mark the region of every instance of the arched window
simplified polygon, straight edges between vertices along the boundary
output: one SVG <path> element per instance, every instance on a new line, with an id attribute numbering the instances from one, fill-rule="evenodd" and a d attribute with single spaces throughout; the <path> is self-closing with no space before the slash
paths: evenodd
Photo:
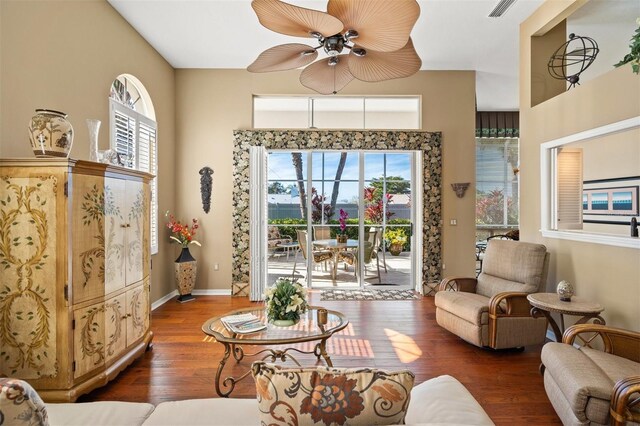
<path id="1" fill-rule="evenodd" d="M 113 81 L 110 91 L 110 146 L 118 152 L 124 160 L 125 166 L 131 168 L 150 173 L 156 176 L 151 182 L 151 233 L 150 237 L 151 253 L 154 254 L 158 252 L 158 217 L 157 186 L 157 125 L 155 121 L 155 112 L 149 94 L 139 80 L 130 74 L 122 74 Z"/>

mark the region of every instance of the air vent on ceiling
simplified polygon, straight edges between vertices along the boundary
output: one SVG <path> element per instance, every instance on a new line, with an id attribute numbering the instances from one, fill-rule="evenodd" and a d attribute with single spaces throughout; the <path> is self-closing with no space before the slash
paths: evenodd
<path id="1" fill-rule="evenodd" d="M 494 9 L 490 12 L 489 17 L 501 17 L 515 1 L 516 0 L 500 0 Z"/>

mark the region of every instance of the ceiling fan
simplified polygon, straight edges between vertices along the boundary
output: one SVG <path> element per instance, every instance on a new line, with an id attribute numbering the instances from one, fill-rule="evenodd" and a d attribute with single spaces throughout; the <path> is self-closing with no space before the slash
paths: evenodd
<path id="1" fill-rule="evenodd" d="M 316 39 L 317 47 L 296 43 L 282 44 L 266 50 L 246 69 L 251 72 L 268 72 L 295 69 L 308 65 L 299 76 L 301 84 L 321 94 L 336 94 L 354 79 L 370 82 L 376 82 L 409 76 L 420 70 L 421 60 L 415 50 L 409 34 L 420 14 L 420 8 L 416 0 L 329 0 L 326 12 L 299 7 L 277 0 L 252 0 L 252 6 L 261 24 L 270 30 L 286 35 Z M 329 56 L 315 62 L 320 48 Z"/>

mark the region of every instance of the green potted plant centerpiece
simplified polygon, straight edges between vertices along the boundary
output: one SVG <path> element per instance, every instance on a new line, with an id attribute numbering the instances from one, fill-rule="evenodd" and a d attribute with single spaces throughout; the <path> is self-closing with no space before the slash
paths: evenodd
<path id="1" fill-rule="evenodd" d="M 401 254 L 403 248 L 407 241 L 407 237 L 404 229 L 400 228 L 392 228 L 386 230 L 385 235 L 385 239 L 388 245 L 389 251 L 392 255 L 397 256 Z"/>
<path id="2" fill-rule="evenodd" d="M 289 326 L 293 325 L 299 321 L 300 315 L 306 312 L 308 308 L 306 296 L 306 289 L 295 280 L 281 277 L 270 287 L 265 291 L 265 299 L 267 316 L 270 322 L 277 326 Z"/>

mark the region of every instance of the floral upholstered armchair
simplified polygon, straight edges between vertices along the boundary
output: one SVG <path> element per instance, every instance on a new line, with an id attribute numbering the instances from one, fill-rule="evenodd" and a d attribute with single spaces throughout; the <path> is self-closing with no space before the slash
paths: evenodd
<path id="1" fill-rule="evenodd" d="M 269 252 L 274 253 L 277 249 L 279 244 L 288 243 L 292 243 L 292 238 L 287 236 L 281 236 L 279 230 L 278 226 L 269 226 L 268 228 L 267 243 L 267 247 Z"/>

